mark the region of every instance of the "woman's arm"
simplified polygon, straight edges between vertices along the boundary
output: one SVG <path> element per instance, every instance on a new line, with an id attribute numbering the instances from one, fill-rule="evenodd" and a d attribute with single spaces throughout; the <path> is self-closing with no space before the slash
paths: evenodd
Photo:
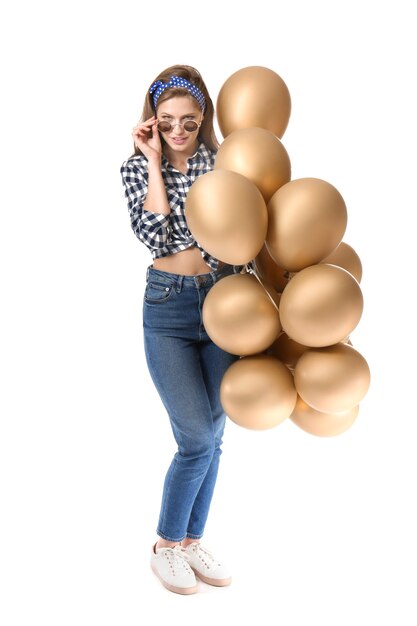
<path id="1" fill-rule="evenodd" d="M 170 206 L 168 202 L 165 185 L 162 177 L 160 159 L 152 157 L 148 161 L 148 187 L 146 199 L 143 205 L 145 210 L 149 212 L 158 214 L 169 215 L 170 211 Z"/>
<path id="2" fill-rule="evenodd" d="M 165 246 L 169 237 L 169 215 L 160 212 L 161 205 L 158 205 L 158 210 L 154 212 L 146 209 L 145 205 L 148 195 L 148 165 L 144 157 L 140 157 L 124 161 L 120 169 L 130 216 L 132 229 L 136 236 L 151 250 L 160 248 Z M 168 201 L 164 187 L 164 196 L 162 206 L 162 210 Z"/>
<path id="3" fill-rule="evenodd" d="M 141 158 L 124 162 L 121 168 L 121 173 L 131 219 L 131 226 L 136 236 L 152 250 L 165 246 L 169 236 L 169 220 L 170 208 L 161 171 L 161 160 L 162 150 L 157 125 L 157 119 L 153 117 L 133 128 L 132 136 L 135 144 L 141 151 L 146 159 Z"/>

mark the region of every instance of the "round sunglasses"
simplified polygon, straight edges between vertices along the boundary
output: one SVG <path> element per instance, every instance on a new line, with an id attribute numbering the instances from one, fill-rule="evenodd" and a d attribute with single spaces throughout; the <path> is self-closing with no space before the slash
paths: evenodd
<path id="1" fill-rule="evenodd" d="M 168 121 L 164 120 L 158 120 L 157 127 L 160 132 L 165 133 L 170 132 L 174 127 L 178 125 L 183 127 L 185 131 L 189 132 L 193 132 L 197 130 L 201 125 L 201 121 L 199 124 L 193 120 L 188 120 L 183 123 L 172 123 Z"/>

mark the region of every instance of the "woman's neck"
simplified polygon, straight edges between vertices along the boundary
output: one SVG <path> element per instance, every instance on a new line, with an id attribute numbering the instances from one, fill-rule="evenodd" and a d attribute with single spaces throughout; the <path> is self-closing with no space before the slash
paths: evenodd
<path id="1" fill-rule="evenodd" d="M 180 171 L 188 170 L 187 160 L 191 157 L 196 153 L 199 144 L 197 140 L 192 149 L 188 151 L 184 152 L 179 152 L 172 150 L 166 143 L 163 149 L 163 152 L 168 161 L 177 169 Z"/>

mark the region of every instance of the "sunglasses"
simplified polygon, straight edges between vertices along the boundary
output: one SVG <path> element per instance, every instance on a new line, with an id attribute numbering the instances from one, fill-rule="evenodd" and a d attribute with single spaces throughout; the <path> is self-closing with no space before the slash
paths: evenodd
<path id="1" fill-rule="evenodd" d="M 158 130 L 163 133 L 170 132 L 176 125 L 182 126 L 185 131 L 189 132 L 193 132 L 197 130 L 201 126 L 201 122 L 199 123 L 192 120 L 188 120 L 183 123 L 176 123 L 172 124 L 171 122 L 164 120 L 159 120 L 157 124 Z"/>

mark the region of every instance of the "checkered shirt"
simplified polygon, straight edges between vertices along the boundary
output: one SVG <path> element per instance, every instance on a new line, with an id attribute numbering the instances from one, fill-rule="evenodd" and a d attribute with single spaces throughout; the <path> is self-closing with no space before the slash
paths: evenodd
<path id="1" fill-rule="evenodd" d="M 188 191 L 197 177 L 212 170 L 214 165 L 215 153 L 207 148 L 204 143 L 200 143 L 196 153 L 188 161 L 188 169 L 187 174 L 183 174 L 173 167 L 163 155 L 161 163 L 161 170 L 171 211 L 169 215 L 155 213 L 144 210 L 143 205 L 147 195 L 148 181 L 147 160 L 144 155 L 136 155 L 123 162 L 120 168 L 131 220 L 131 226 L 135 234 L 151 251 L 154 259 L 170 255 L 194 246 L 200 249 L 204 261 L 215 271 L 218 267 L 219 261 L 206 252 L 195 240 L 188 228 L 185 217 L 184 206 Z"/>

